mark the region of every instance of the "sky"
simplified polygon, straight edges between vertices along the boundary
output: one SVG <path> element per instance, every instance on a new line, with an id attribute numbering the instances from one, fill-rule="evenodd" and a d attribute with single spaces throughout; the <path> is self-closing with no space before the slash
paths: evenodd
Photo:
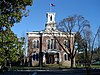
<path id="1" fill-rule="evenodd" d="M 52 7 L 52 11 L 56 13 L 56 22 L 58 23 L 65 18 L 67 18 L 69 16 L 76 15 L 74 14 L 81 15 L 84 17 L 85 17 L 85 19 L 89 21 L 91 25 L 91 27 L 93 34 L 95 34 L 97 30 L 100 25 L 100 0 L 33 0 L 33 5 L 26 8 L 30 10 L 29 15 L 28 17 L 23 17 L 20 23 L 16 23 L 12 28 L 12 30 L 13 30 L 15 34 L 17 34 L 18 37 L 25 36 L 26 36 L 26 32 L 39 31 L 45 29 L 46 19 L 46 12 L 50 12 L 50 3 L 56 4 L 55 5 L 55 7 Z"/>

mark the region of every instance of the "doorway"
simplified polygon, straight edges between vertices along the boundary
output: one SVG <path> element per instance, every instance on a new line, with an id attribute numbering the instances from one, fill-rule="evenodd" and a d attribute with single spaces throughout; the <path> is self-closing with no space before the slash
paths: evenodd
<path id="1" fill-rule="evenodd" d="M 50 54 L 46 53 L 46 63 L 49 64 L 54 64 L 55 60 L 54 58 L 54 54 Z"/>

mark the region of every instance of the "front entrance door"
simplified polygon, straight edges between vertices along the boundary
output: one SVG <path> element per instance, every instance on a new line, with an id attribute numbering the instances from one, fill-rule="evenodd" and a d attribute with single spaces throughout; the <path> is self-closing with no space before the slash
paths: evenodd
<path id="1" fill-rule="evenodd" d="M 54 64 L 54 55 L 49 55 L 49 64 Z"/>
<path id="2" fill-rule="evenodd" d="M 54 64 L 54 60 L 55 62 L 54 58 L 54 54 L 50 54 L 46 53 L 46 63 L 49 64 Z"/>

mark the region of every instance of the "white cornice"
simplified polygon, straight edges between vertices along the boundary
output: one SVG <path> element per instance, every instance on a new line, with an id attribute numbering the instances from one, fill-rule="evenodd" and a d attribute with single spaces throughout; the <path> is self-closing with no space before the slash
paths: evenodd
<path id="1" fill-rule="evenodd" d="M 49 37 L 55 36 L 60 37 L 58 36 L 63 37 L 67 37 L 68 36 L 69 37 L 74 37 L 74 33 L 73 32 L 71 36 L 68 34 L 70 33 L 66 33 L 58 31 L 52 31 L 54 32 L 50 31 L 41 31 L 39 32 L 27 32 L 27 36 L 30 37 L 38 37 L 42 36 L 43 37 L 48 36 L 46 37 L 50 36 Z"/>

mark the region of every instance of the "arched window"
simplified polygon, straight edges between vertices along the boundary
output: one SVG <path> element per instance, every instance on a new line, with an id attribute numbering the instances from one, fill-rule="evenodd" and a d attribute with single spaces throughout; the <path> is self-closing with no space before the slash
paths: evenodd
<path id="1" fill-rule="evenodd" d="M 31 48 L 39 48 L 40 45 L 39 40 L 33 40 L 33 47 Z"/>
<path id="2" fill-rule="evenodd" d="M 65 61 L 68 60 L 68 55 L 66 54 L 64 54 L 64 59 Z"/>
<path id="3" fill-rule="evenodd" d="M 50 21 L 52 21 L 52 16 L 50 16 Z"/>
<path id="4" fill-rule="evenodd" d="M 50 40 L 48 40 L 48 49 L 50 49 Z"/>
<path id="5" fill-rule="evenodd" d="M 39 54 L 38 53 L 34 53 L 33 55 L 33 59 L 34 61 L 38 61 L 39 59 Z"/>
<path id="6" fill-rule="evenodd" d="M 65 47 L 69 48 L 69 40 L 65 40 L 64 43 Z"/>
<path id="7" fill-rule="evenodd" d="M 54 41 L 55 40 L 51 39 L 51 49 L 54 49 Z"/>
<path id="8" fill-rule="evenodd" d="M 39 48 L 40 44 L 38 39 L 37 42 L 37 48 Z"/>
<path id="9" fill-rule="evenodd" d="M 57 40 L 52 39 L 48 40 L 48 49 L 56 49 L 56 41 Z"/>
<path id="10" fill-rule="evenodd" d="M 56 41 L 56 40 L 54 40 L 54 49 L 56 49 L 56 44 L 57 46 Z"/>
<path id="11" fill-rule="evenodd" d="M 33 60 L 35 60 L 35 54 L 33 54 Z"/>
<path id="12" fill-rule="evenodd" d="M 36 41 L 34 39 L 33 45 L 35 49 L 36 47 Z"/>
<path id="13" fill-rule="evenodd" d="M 40 54 L 36 53 L 36 59 L 38 62 L 39 55 Z"/>

